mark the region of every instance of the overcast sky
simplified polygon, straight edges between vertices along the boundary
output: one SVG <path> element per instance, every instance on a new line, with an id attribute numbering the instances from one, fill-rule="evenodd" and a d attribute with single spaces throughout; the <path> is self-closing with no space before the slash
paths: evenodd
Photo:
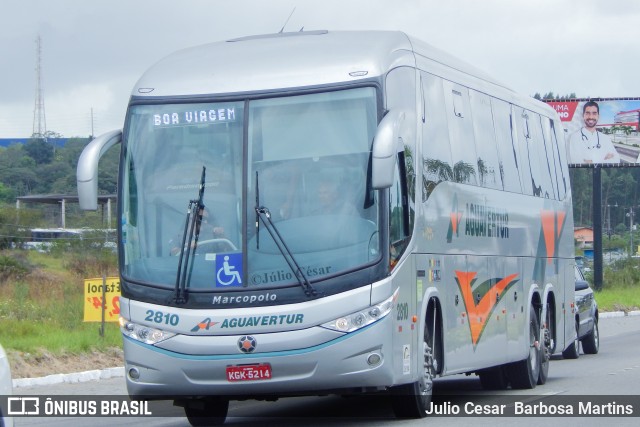
<path id="1" fill-rule="evenodd" d="M 91 110 L 95 134 L 122 127 L 127 103 L 132 87 L 144 71 L 159 59 L 176 50 L 195 45 L 241 36 L 278 32 L 295 6 L 285 30 L 358 30 L 365 29 L 400 30 L 449 52 L 485 71 L 520 92 L 529 95 L 551 91 L 558 94 L 576 93 L 578 97 L 640 97 L 640 0 L 232 0 L 2 0 L 0 19 L 0 138 L 30 136 L 32 132 L 36 89 L 36 36 L 42 39 L 42 81 L 47 129 L 67 136 L 89 136 L 92 130 Z"/>

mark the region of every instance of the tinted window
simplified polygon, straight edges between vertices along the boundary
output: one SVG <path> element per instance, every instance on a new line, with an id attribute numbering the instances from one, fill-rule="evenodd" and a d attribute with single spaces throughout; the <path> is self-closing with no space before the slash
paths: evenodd
<path id="1" fill-rule="evenodd" d="M 492 104 L 493 120 L 498 151 L 499 165 L 499 170 L 504 186 L 504 190 L 514 192 L 521 192 L 520 176 L 519 176 L 516 147 L 513 139 L 511 109 L 510 104 L 500 100 L 492 99 Z"/>
<path id="2" fill-rule="evenodd" d="M 485 187 L 497 189 L 503 189 L 502 176 L 501 178 L 493 121 L 491 106 L 491 98 L 484 94 L 470 90 L 470 103 L 472 111 L 472 118 L 476 149 L 478 157 L 477 160 L 478 180 L 480 185 Z"/>
<path id="3" fill-rule="evenodd" d="M 424 72 L 421 76 L 424 101 L 424 123 L 422 127 L 422 156 L 423 165 L 422 188 L 422 200 L 426 201 L 429 195 L 437 183 L 444 181 L 453 181 L 453 167 L 447 125 L 448 121 L 446 109 L 442 108 L 445 102 L 442 80 Z"/>

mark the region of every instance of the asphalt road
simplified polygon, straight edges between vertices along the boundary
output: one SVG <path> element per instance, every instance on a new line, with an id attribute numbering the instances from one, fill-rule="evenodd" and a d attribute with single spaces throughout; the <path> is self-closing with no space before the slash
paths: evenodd
<path id="1" fill-rule="evenodd" d="M 634 417 L 548 417 L 542 418 L 538 415 L 523 417 L 475 417 L 462 420 L 458 417 L 429 417 L 424 420 L 395 420 L 389 404 L 383 399 L 359 397 L 355 398 L 343 398 L 335 396 L 280 399 L 276 402 L 245 401 L 231 403 L 226 425 L 245 426 L 389 426 L 452 426 L 471 422 L 476 426 L 538 426 L 542 423 L 556 425 L 601 426 L 608 422 L 617 426 L 638 425 L 640 421 L 640 315 L 614 318 L 603 318 L 600 322 L 601 347 L 598 355 L 582 355 L 576 360 L 565 360 L 555 357 L 551 364 L 548 383 L 533 390 L 509 390 L 489 393 L 481 389 L 478 377 L 456 376 L 437 381 L 433 401 L 444 407 L 456 406 L 464 411 L 467 402 L 485 405 L 498 405 L 505 396 L 532 406 L 551 406 L 562 403 L 564 398 L 575 395 L 582 402 L 620 402 L 626 399 L 631 399 L 637 412 Z M 149 426 L 181 427 L 190 425 L 177 407 L 171 416 L 160 418 L 15 418 L 15 426 Z M 126 395 L 123 377 L 113 379 L 80 383 L 21 388 L 14 390 L 15 395 Z"/>

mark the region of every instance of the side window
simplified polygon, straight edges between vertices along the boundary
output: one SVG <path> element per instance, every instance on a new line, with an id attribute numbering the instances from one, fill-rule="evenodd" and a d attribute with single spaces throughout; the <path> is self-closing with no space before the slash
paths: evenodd
<path id="1" fill-rule="evenodd" d="M 528 151 L 528 141 L 531 137 L 531 131 L 529 127 L 527 111 L 519 107 L 512 106 L 512 116 L 513 136 L 518 162 L 518 166 L 523 193 L 529 195 L 533 195 L 533 181 L 531 173 L 531 163 Z"/>
<path id="2" fill-rule="evenodd" d="M 406 179 L 404 153 L 398 153 L 397 165 L 394 175 L 394 182 L 389 191 L 389 211 L 390 261 L 392 268 L 406 248 L 410 237 L 408 202 L 406 191 Z"/>
<path id="3" fill-rule="evenodd" d="M 546 163 L 546 168 L 550 177 L 551 182 L 551 186 L 553 193 L 553 197 L 558 200 L 560 199 L 557 177 L 558 171 L 556 167 L 557 159 L 556 153 L 554 149 L 555 145 L 551 135 L 550 120 L 546 117 L 540 115 L 540 122 L 542 129 L 542 139 L 544 146 L 544 160 Z"/>
<path id="4" fill-rule="evenodd" d="M 442 79 L 426 73 L 421 73 L 422 85 L 422 95 L 424 99 L 424 120 L 422 126 L 422 161 L 423 165 L 422 186 L 422 201 L 425 202 L 437 184 L 443 181 L 453 181 L 453 164 L 451 156 L 446 110 L 441 107 L 445 104 Z"/>
<path id="5" fill-rule="evenodd" d="M 536 113 L 527 110 L 525 119 L 529 132 L 530 136 L 527 140 L 527 154 L 530 160 L 533 191 L 534 196 L 545 198 L 555 198 L 555 193 L 552 186 L 549 165 L 543 137 L 540 116 Z"/>
<path id="6" fill-rule="evenodd" d="M 492 99 L 493 127 L 494 127 L 498 151 L 499 165 L 499 171 L 504 187 L 505 191 L 520 193 L 522 191 L 518 166 L 518 157 L 515 142 L 513 138 L 511 108 L 509 103 L 500 100 Z"/>
<path id="7" fill-rule="evenodd" d="M 453 178 L 455 182 L 478 185 L 477 172 L 477 158 L 474 140 L 473 127 L 471 116 L 471 109 L 469 103 L 468 89 L 448 81 L 444 81 L 445 106 L 447 111 L 447 119 L 449 126 L 449 136 L 452 154 L 454 155 Z"/>
<path id="8" fill-rule="evenodd" d="M 473 129 L 477 154 L 477 167 L 479 184 L 484 187 L 503 190 L 503 185 L 502 178 L 500 172 L 496 142 L 492 116 L 491 103 L 491 98 L 484 94 L 470 90 L 469 95 L 472 114 Z"/>
<path id="9" fill-rule="evenodd" d="M 564 200 L 567 192 L 567 178 L 565 175 L 566 168 L 565 170 L 566 159 L 564 155 L 565 151 L 565 143 L 563 127 L 559 124 L 550 119 L 549 118 L 550 134 L 551 146 L 554 156 L 554 166 L 555 168 L 557 192 L 559 200 Z"/>
<path id="10" fill-rule="evenodd" d="M 386 98 L 388 110 L 400 109 L 407 114 L 406 121 L 411 124 L 404 127 L 401 137 L 403 150 L 405 181 L 407 186 L 409 226 L 412 230 L 415 214 L 416 173 L 416 163 L 417 159 L 416 152 L 416 129 L 415 125 L 416 117 L 415 113 L 416 107 L 416 73 L 415 69 L 407 67 L 400 67 L 391 71 L 388 75 L 386 81 Z"/>

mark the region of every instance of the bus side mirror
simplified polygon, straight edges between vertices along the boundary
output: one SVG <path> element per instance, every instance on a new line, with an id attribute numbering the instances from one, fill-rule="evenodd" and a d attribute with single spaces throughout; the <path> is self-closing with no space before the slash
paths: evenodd
<path id="1" fill-rule="evenodd" d="M 103 154 L 107 151 L 114 145 L 121 142 L 122 138 L 122 130 L 115 130 L 103 134 L 91 141 L 83 150 L 78 161 L 77 170 L 77 188 L 80 208 L 83 210 L 97 210 L 98 182 L 98 163 Z"/>
<path id="2" fill-rule="evenodd" d="M 400 111 L 390 111 L 381 121 L 378 126 L 376 134 L 374 138 L 372 150 L 372 187 L 375 189 L 382 189 L 391 187 L 393 183 L 395 163 L 397 156 L 401 125 L 405 118 L 405 113 Z"/>

